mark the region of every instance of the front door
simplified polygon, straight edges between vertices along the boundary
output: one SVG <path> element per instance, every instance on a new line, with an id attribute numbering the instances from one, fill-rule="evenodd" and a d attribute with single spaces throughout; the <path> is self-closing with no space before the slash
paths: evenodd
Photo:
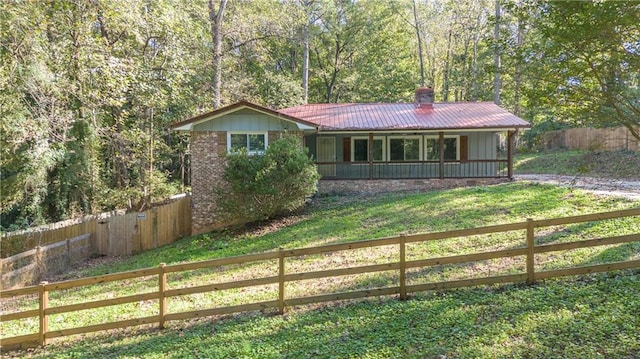
<path id="1" fill-rule="evenodd" d="M 317 162 L 320 163 L 327 162 L 331 162 L 331 164 L 321 164 L 317 165 L 319 174 L 324 177 L 336 177 L 336 167 L 335 163 L 336 159 L 336 154 L 335 137 L 317 137 Z"/>

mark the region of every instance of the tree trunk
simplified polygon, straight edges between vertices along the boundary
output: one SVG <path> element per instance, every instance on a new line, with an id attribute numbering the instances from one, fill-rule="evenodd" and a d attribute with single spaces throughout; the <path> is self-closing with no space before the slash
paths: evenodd
<path id="1" fill-rule="evenodd" d="M 308 88 L 309 66 L 309 39 L 310 35 L 309 32 L 309 28 L 310 24 L 308 22 L 304 29 L 304 35 L 303 33 L 304 39 L 303 63 L 302 72 L 302 85 L 304 94 L 303 103 L 306 104 L 308 103 Z"/>
<path id="2" fill-rule="evenodd" d="M 514 114 L 518 116 L 520 115 L 520 108 L 519 104 L 520 98 L 522 64 L 521 63 L 521 56 L 518 56 L 516 58 L 514 80 Z M 523 44 L 524 32 L 524 27 L 521 9 L 519 9 L 519 13 L 517 19 L 517 37 L 516 39 L 517 43 L 516 47 L 518 55 L 520 55 L 521 49 Z M 521 3 L 518 3 L 518 8 L 521 7 Z"/>
<path id="3" fill-rule="evenodd" d="M 493 90 L 494 94 L 494 103 L 500 106 L 500 96 L 501 84 L 500 69 L 501 65 L 500 48 L 499 42 L 500 38 L 500 19 L 501 13 L 500 0 L 495 0 L 495 16 L 494 37 L 495 45 L 494 52 L 494 64 L 495 68 L 494 77 L 494 86 Z"/>
<path id="4" fill-rule="evenodd" d="M 423 58 L 422 43 L 420 33 L 417 13 L 416 0 L 413 0 L 413 9 L 414 21 L 416 32 L 418 47 L 418 51 L 420 66 L 421 86 L 423 87 L 425 86 L 424 65 Z"/>
<path id="5" fill-rule="evenodd" d="M 472 68 L 472 101 L 478 101 L 478 65 L 477 61 L 478 49 L 479 36 L 475 36 L 474 39 L 473 51 Z"/>
<path id="6" fill-rule="evenodd" d="M 214 48 L 212 65 L 213 67 L 212 86 L 213 92 L 213 106 L 215 110 L 221 107 L 221 93 L 222 43 L 222 35 L 221 31 L 225 8 L 226 8 L 227 0 L 221 0 L 217 12 L 216 12 L 213 0 L 209 0 L 209 17 L 211 24 L 211 35 L 213 40 Z"/>
<path id="7" fill-rule="evenodd" d="M 449 78 L 450 70 L 452 39 L 452 31 L 453 30 L 449 29 L 447 43 L 447 49 L 445 63 L 444 65 L 443 82 L 442 94 L 443 102 L 448 102 L 449 86 Z"/>

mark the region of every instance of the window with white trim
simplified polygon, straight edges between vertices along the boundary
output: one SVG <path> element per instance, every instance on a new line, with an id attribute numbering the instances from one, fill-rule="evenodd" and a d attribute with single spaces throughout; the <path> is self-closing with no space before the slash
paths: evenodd
<path id="1" fill-rule="evenodd" d="M 268 136 L 266 132 L 227 132 L 227 149 L 229 153 L 235 152 L 246 149 L 249 154 L 255 154 L 264 153 L 268 144 Z"/>
<path id="2" fill-rule="evenodd" d="M 353 162 L 369 162 L 369 137 L 356 137 L 351 139 L 352 143 L 351 148 L 351 157 Z M 384 138 L 380 137 L 373 137 L 373 161 L 384 161 L 385 145 Z"/>
<path id="3" fill-rule="evenodd" d="M 460 160 L 460 142 L 459 140 L 460 136 L 444 136 L 444 160 Z M 435 136 L 425 136 L 425 160 L 431 161 L 434 160 L 439 160 L 439 137 Z"/>
<path id="4" fill-rule="evenodd" d="M 390 161 L 418 161 L 421 159 L 422 151 L 421 146 L 422 136 L 404 136 L 400 137 L 389 137 L 388 142 L 388 157 Z"/>

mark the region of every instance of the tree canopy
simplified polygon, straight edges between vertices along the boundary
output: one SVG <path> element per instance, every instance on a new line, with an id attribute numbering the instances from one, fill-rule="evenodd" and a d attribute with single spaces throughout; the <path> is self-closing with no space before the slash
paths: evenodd
<path id="1" fill-rule="evenodd" d="M 310 102 L 410 102 L 421 79 L 418 45 L 422 46 L 425 84 L 436 88 L 436 101 L 493 101 L 494 88 L 503 106 L 537 125 L 551 127 L 582 124 L 636 128 L 639 124 L 640 41 L 640 3 L 636 1 L 590 1 L 576 2 L 504 0 L 286 0 L 282 1 L 260 0 L 59 0 L 43 2 L 7 1 L 0 2 L 0 206 L 1 227 L 22 227 L 115 208 L 143 209 L 152 202 L 189 187 L 189 152 L 186 137 L 168 131 L 168 124 L 243 99 L 275 109 Z"/>

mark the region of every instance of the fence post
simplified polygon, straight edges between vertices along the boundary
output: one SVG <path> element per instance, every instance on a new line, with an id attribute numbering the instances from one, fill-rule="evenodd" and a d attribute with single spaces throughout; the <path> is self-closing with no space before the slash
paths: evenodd
<path id="1" fill-rule="evenodd" d="M 159 329 L 165 329 L 165 319 L 167 308 L 167 306 L 165 294 L 167 287 L 166 264 L 167 263 L 161 263 L 159 267 Z"/>
<path id="2" fill-rule="evenodd" d="M 535 282 L 534 261 L 534 256 L 535 254 L 534 249 L 535 245 L 534 236 L 534 225 L 533 220 L 529 218 L 527 221 L 527 232 L 526 236 L 527 248 L 527 284 L 532 284 Z"/>
<path id="3" fill-rule="evenodd" d="M 279 313 L 284 314 L 285 307 L 284 298 L 285 283 L 284 278 L 285 274 L 284 257 L 284 249 L 279 247 L 279 289 L 278 293 L 279 293 L 278 303 Z"/>
<path id="4" fill-rule="evenodd" d="M 507 171 L 508 175 L 508 179 L 511 180 L 513 179 L 513 169 L 514 165 L 513 160 L 513 151 L 514 145 L 515 131 L 508 131 L 507 136 L 507 164 L 508 168 Z"/>
<path id="5" fill-rule="evenodd" d="M 403 300 L 407 299 L 406 290 L 406 235 L 401 233 L 400 238 L 400 274 L 399 278 L 400 292 L 400 299 Z"/>
<path id="6" fill-rule="evenodd" d="M 39 344 L 43 347 L 46 343 L 46 334 L 48 331 L 48 318 L 46 314 L 46 310 L 49 304 L 48 292 L 46 288 L 48 282 L 44 281 L 40 283 L 39 302 Z"/>
<path id="7" fill-rule="evenodd" d="M 43 255 L 42 247 L 38 246 L 35 247 L 36 251 L 35 258 L 36 266 L 34 282 L 37 280 L 38 281 L 42 280 L 44 276 L 45 271 L 43 258 L 42 259 Z"/>
<path id="8" fill-rule="evenodd" d="M 71 267 L 72 263 L 71 256 L 71 243 L 70 239 L 67 239 L 66 242 L 66 249 L 67 255 L 66 268 L 63 270 L 68 271 Z"/>

